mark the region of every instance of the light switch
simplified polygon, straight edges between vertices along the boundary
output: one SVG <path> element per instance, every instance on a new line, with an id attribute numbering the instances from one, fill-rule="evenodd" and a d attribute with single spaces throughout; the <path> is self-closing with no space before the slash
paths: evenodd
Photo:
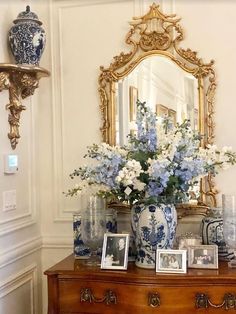
<path id="1" fill-rule="evenodd" d="M 3 194 L 3 211 L 8 211 L 17 209 L 16 208 L 16 190 L 11 190 L 7 191 L 4 191 Z"/>

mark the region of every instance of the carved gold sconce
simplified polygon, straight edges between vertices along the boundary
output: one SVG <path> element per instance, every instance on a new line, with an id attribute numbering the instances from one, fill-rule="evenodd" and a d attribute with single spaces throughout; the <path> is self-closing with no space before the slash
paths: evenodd
<path id="1" fill-rule="evenodd" d="M 10 132 L 8 133 L 8 137 L 10 140 L 12 149 L 15 149 L 20 137 L 19 131 L 21 111 L 26 109 L 26 107 L 22 105 L 22 99 L 34 94 L 35 89 L 38 87 L 40 78 L 49 76 L 50 72 L 43 68 L 30 65 L 24 65 L 26 66 L 12 64 L 0 63 L 0 92 L 4 90 L 9 90 L 9 103 L 5 106 L 9 111 L 8 120 L 10 127 Z"/>

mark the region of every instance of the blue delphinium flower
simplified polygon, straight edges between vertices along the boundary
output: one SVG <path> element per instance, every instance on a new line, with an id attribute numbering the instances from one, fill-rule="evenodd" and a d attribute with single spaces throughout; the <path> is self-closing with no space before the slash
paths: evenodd
<path id="1" fill-rule="evenodd" d="M 153 196 L 154 197 L 159 195 L 163 192 L 164 188 L 160 183 L 160 182 L 151 181 L 150 183 L 149 181 L 148 188 L 147 192 L 149 196 Z"/>
<path id="2" fill-rule="evenodd" d="M 100 183 L 105 184 L 114 189 L 117 184 L 115 180 L 115 179 L 118 175 L 120 168 L 121 164 L 123 163 L 123 159 L 119 156 L 114 155 L 109 159 L 107 159 L 101 160 L 100 164 L 95 167 L 94 170 L 94 179 L 98 184 Z"/>
<path id="3" fill-rule="evenodd" d="M 138 102 L 137 104 L 138 108 L 136 124 L 137 124 L 137 139 L 139 142 L 139 144 L 137 148 L 142 151 L 146 150 L 152 152 L 156 151 L 157 147 L 157 142 L 156 121 L 156 115 L 152 112 L 150 108 L 145 106 L 145 103 L 142 103 Z"/>
<path id="4" fill-rule="evenodd" d="M 183 160 L 179 169 L 177 169 L 176 168 L 175 175 L 180 177 L 182 181 L 183 181 L 187 182 L 200 175 L 204 172 L 204 164 L 203 160 L 199 159 L 191 159 L 189 158 L 188 160 L 186 159 Z"/>

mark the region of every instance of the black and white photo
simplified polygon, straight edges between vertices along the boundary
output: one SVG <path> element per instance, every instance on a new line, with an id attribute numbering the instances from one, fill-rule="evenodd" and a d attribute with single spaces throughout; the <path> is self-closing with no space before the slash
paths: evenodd
<path id="1" fill-rule="evenodd" d="M 156 254 L 156 272 L 179 273 L 186 273 L 186 250 L 175 250 L 157 249 Z"/>
<path id="2" fill-rule="evenodd" d="M 216 245 L 201 245 L 197 246 L 189 246 L 188 249 L 188 267 L 191 268 L 204 268 L 217 269 L 218 267 L 218 246 Z"/>
<path id="3" fill-rule="evenodd" d="M 129 234 L 110 234 L 106 233 L 108 234 L 104 234 L 104 238 L 102 256 L 101 268 L 104 269 L 127 269 L 128 260 L 129 238 Z"/>

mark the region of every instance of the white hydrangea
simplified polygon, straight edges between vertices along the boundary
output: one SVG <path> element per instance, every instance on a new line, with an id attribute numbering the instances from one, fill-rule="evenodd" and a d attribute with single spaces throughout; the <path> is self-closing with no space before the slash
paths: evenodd
<path id="1" fill-rule="evenodd" d="M 135 181 L 140 175 L 143 171 L 140 162 L 137 161 L 133 159 L 134 160 L 131 160 L 127 161 L 126 165 L 119 171 L 118 175 L 115 180 L 116 180 L 117 183 L 121 183 L 125 186 L 132 185 L 137 181 Z"/>

